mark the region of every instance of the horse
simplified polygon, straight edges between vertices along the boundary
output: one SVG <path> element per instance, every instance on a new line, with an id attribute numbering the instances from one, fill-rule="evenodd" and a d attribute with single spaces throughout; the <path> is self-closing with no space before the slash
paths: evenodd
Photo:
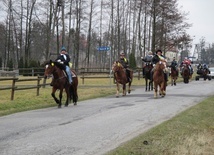
<path id="1" fill-rule="evenodd" d="M 153 73 L 154 90 L 154 98 L 157 98 L 158 86 L 159 88 L 159 93 L 163 98 L 166 94 L 166 90 L 167 82 L 165 78 L 164 72 L 163 70 L 165 69 L 165 65 L 160 61 L 156 63 Z"/>
<path id="2" fill-rule="evenodd" d="M 200 77 L 201 77 L 205 80 L 208 80 L 206 79 L 210 80 L 211 79 L 209 75 L 207 74 L 210 74 L 210 70 L 207 68 L 201 68 L 203 69 L 199 69 L 197 72 L 198 75 L 200 75 Z M 197 76 L 196 75 L 196 79 L 198 77 L 199 80 L 199 76 Z"/>
<path id="3" fill-rule="evenodd" d="M 170 72 L 171 80 L 171 86 L 175 85 L 176 87 L 176 81 L 178 77 L 179 73 L 176 67 L 174 66 L 170 66 L 171 68 L 171 74 Z"/>
<path id="4" fill-rule="evenodd" d="M 72 70 L 73 77 L 72 75 L 73 82 L 71 86 L 68 81 L 68 80 L 64 71 L 65 68 L 66 67 L 58 62 L 53 62 L 51 59 L 49 62 L 45 62 L 45 68 L 44 77 L 46 78 L 51 76 L 52 75 L 53 75 L 53 79 L 52 84 L 53 85 L 52 90 L 51 96 L 53 97 L 55 101 L 58 105 L 58 108 L 61 108 L 62 102 L 61 103 L 62 99 L 63 90 L 65 90 L 66 94 L 66 99 L 65 106 L 67 107 L 72 98 L 73 100 L 74 105 L 77 105 L 78 96 L 77 94 L 78 78 L 76 72 Z M 59 91 L 59 100 L 55 95 L 55 93 L 58 89 Z"/>
<path id="5" fill-rule="evenodd" d="M 126 69 L 122 66 L 122 64 L 117 61 L 115 61 L 112 66 L 112 70 L 114 74 L 114 78 L 116 83 L 117 88 L 116 97 L 119 97 L 119 85 L 121 84 L 123 88 L 123 96 L 126 96 L 126 85 L 128 82 L 128 92 L 130 95 L 131 90 L 132 89 L 130 89 L 133 78 L 133 72 L 134 71 L 130 70 L 130 79 L 129 81 L 126 73 Z"/>
<path id="6" fill-rule="evenodd" d="M 147 91 L 153 90 L 153 87 L 152 74 L 151 72 L 153 68 L 153 65 L 150 63 L 146 63 L 145 68 L 144 66 L 145 80 L 145 85 L 146 83 L 145 91 L 146 91 L 149 90 Z"/>
<path id="7" fill-rule="evenodd" d="M 187 84 L 188 82 L 189 84 L 189 79 L 190 79 L 192 75 L 191 75 L 189 67 L 187 64 L 183 64 L 183 66 L 181 74 L 183 78 L 183 82 Z"/>

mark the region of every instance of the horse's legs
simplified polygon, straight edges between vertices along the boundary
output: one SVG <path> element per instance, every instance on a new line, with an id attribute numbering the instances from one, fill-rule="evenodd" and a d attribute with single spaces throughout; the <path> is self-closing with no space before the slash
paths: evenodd
<path id="1" fill-rule="evenodd" d="M 66 93 L 66 98 L 65 107 L 67 107 L 69 103 L 70 99 L 70 93 L 69 88 L 67 88 L 65 89 Z"/>
<path id="2" fill-rule="evenodd" d="M 176 82 L 177 78 L 176 76 L 174 79 L 174 84 L 176 87 Z"/>
<path id="3" fill-rule="evenodd" d="M 117 85 L 116 97 L 119 97 L 119 83 L 117 82 L 116 86 Z"/>
<path id="4" fill-rule="evenodd" d="M 126 84 L 123 84 L 123 96 L 126 96 Z"/>
<path id="5" fill-rule="evenodd" d="M 147 91 L 148 80 L 146 76 L 145 79 L 145 85 L 146 83 L 145 91 Z"/>
<path id="6" fill-rule="evenodd" d="M 165 89 L 166 91 L 166 85 L 167 83 L 165 81 L 161 83 L 160 88 L 161 92 L 161 96 L 164 97 L 166 94 Z"/>
<path id="7" fill-rule="evenodd" d="M 171 76 L 171 86 L 173 86 L 174 81 L 172 75 Z"/>
<path id="8" fill-rule="evenodd" d="M 59 104 L 60 103 L 59 99 L 57 99 L 55 95 L 56 90 L 53 86 L 51 96 L 52 96 L 57 104 Z"/>
<path id="9" fill-rule="evenodd" d="M 155 83 L 154 84 L 154 98 L 157 98 L 158 85 Z"/>
<path id="10" fill-rule="evenodd" d="M 128 92 L 130 95 L 131 91 L 131 82 L 129 82 L 128 85 Z"/>
<path id="11" fill-rule="evenodd" d="M 61 108 L 62 101 L 62 97 L 63 89 L 60 89 L 59 96 L 59 101 L 58 108 Z"/>
<path id="12" fill-rule="evenodd" d="M 151 80 L 149 80 L 149 92 L 151 90 L 152 92 L 153 88 L 153 81 Z"/>

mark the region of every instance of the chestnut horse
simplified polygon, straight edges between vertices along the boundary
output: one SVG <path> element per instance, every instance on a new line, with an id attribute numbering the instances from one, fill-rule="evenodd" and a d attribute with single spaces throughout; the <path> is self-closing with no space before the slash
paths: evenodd
<path id="1" fill-rule="evenodd" d="M 166 82 L 164 72 L 163 70 L 165 69 L 165 65 L 160 61 L 156 63 L 153 74 L 154 90 L 154 98 L 157 98 L 158 86 L 159 88 L 159 93 L 163 98 L 166 94 L 166 92 L 167 80 Z"/>
<path id="2" fill-rule="evenodd" d="M 153 68 L 153 64 L 151 63 L 149 63 L 147 62 L 144 68 L 145 76 L 145 86 L 146 84 L 145 91 L 149 90 L 147 91 L 153 90 L 153 87 L 152 74 L 151 72 Z"/>
<path id="3" fill-rule="evenodd" d="M 175 66 L 171 66 L 171 74 L 170 72 L 171 79 L 171 83 L 172 87 L 174 84 L 176 87 L 176 81 L 178 77 L 179 72 L 178 71 L 178 70 Z"/>
<path id="4" fill-rule="evenodd" d="M 122 65 L 122 64 L 117 61 L 115 61 L 112 66 L 112 70 L 114 74 L 114 77 L 116 82 L 117 88 L 116 97 L 119 97 L 119 85 L 121 84 L 123 88 L 123 96 L 126 96 L 126 85 L 128 82 L 128 92 L 130 95 L 131 90 L 132 89 L 130 89 L 133 78 L 133 72 L 134 71 L 130 70 L 130 80 L 128 80 L 128 77 L 127 77 L 125 68 Z"/>
<path id="5" fill-rule="evenodd" d="M 181 74 L 183 78 L 183 82 L 185 83 L 189 83 L 189 80 L 191 77 L 189 66 L 185 64 L 183 64 L 182 70 Z"/>
<path id="6" fill-rule="evenodd" d="M 52 83 L 53 85 L 51 94 L 55 101 L 58 105 L 58 108 L 61 108 L 62 102 L 61 104 L 62 98 L 63 90 L 65 90 L 67 98 L 66 99 L 65 106 L 69 106 L 68 105 L 72 98 L 75 106 L 77 103 L 78 97 L 77 93 L 78 79 L 76 73 L 73 71 L 72 70 L 73 78 L 72 76 L 73 82 L 71 86 L 68 81 L 68 80 L 64 71 L 65 68 L 63 67 L 66 67 L 58 62 L 54 62 L 50 60 L 51 61 L 44 63 L 46 64 L 45 69 L 44 77 L 46 78 L 51 76 L 52 75 L 53 75 L 53 79 Z M 55 92 L 59 89 L 60 90 L 59 95 L 59 99 L 55 96 Z"/>

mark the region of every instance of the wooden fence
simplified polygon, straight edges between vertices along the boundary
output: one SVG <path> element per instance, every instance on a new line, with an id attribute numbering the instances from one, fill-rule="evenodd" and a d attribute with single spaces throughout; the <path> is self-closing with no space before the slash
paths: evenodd
<path id="1" fill-rule="evenodd" d="M 109 70 L 95 70 L 93 67 L 93 71 L 91 68 L 91 70 L 87 69 L 81 69 L 80 72 L 80 79 L 82 79 L 82 84 L 84 84 L 85 79 L 100 78 L 114 78 L 113 72 L 112 74 Z M 134 77 L 135 77 L 139 78 L 137 79 L 140 80 L 142 73 L 141 75 L 142 69 L 140 68 L 138 68 L 134 70 Z M 114 79 L 113 80 L 114 82 Z"/>
<path id="2" fill-rule="evenodd" d="M 11 89 L 11 100 L 14 100 L 15 91 L 22 90 L 32 89 L 36 89 L 36 95 L 39 96 L 39 91 L 42 86 L 44 88 L 45 86 L 50 84 L 51 83 L 46 83 L 46 80 L 43 76 L 37 75 L 37 77 L 28 78 L 24 79 L 20 79 L 15 76 L 13 77 L 0 77 L 0 82 L 2 81 L 6 81 L 11 80 L 12 82 L 11 86 L 8 86 L 0 88 L 0 92 L 2 90 L 6 90 Z M 110 72 L 109 69 L 90 68 L 89 68 L 85 69 L 80 69 L 79 72 L 79 78 L 82 79 L 82 83 L 84 86 L 84 81 L 85 79 L 100 78 L 109 78 L 113 80 L 114 82 L 114 78 L 113 73 Z M 25 82 L 23 81 L 37 81 L 37 83 L 36 85 L 24 86 L 20 86 L 16 84 L 20 82 Z M 141 77 L 141 68 L 137 68 L 139 69 L 134 70 L 134 77 L 137 77 L 139 81 Z M 34 70 L 32 70 L 31 73 L 32 73 L 31 76 L 34 76 Z M 42 79 L 43 79 L 43 83 L 41 84 L 40 84 Z M 42 75 L 42 72 L 41 73 Z"/>
<path id="3" fill-rule="evenodd" d="M 37 90 L 36 93 L 37 96 L 39 96 L 39 89 L 43 86 L 44 88 L 47 84 L 48 85 L 50 84 L 45 82 L 47 81 L 41 76 L 38 76 L 34 78 L 24 79 L 20 79 L 15 77 L 7 78 L 0 78 L 0 81 L 6 81 L 10 80 L 12 81 L 12 85 L 8 87 L 9 86 L 1 88 L 0 87 L 0 91 L 2 90 L 6 90 L 11 89 L 11 100 L 14 100 L 15 91 L 20 90 L 35 89 Z M 36 85 L 26 86 L 17 86 L 16 83 L 20 82 L 24 82 L 27 81 L 37 81 L 37 84 Z M 44 79 L 43 82 L 43 84 L 40 84 L 40 82 L 43 78 Z"/>

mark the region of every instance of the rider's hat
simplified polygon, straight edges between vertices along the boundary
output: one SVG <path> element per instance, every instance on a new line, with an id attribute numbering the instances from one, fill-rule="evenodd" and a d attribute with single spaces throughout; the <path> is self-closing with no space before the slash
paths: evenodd
<path id="1" fill-rule="evenodd" d="M 123 56 L 126 54 L 124 52 L 120 52 L 120 55 Z"/>
<path id="2" fill-rule="evenodd" d="M 156 54 L 159 52 L 163 53 L 161 52 L 163 51 L 159 49 L 159 50 L 156 51 Z"/>
<path id="3" fill-rule="evenodd" d="M 62 45 L 61 51 L 66 51 L 66 48 L 63 46 Z"/>

